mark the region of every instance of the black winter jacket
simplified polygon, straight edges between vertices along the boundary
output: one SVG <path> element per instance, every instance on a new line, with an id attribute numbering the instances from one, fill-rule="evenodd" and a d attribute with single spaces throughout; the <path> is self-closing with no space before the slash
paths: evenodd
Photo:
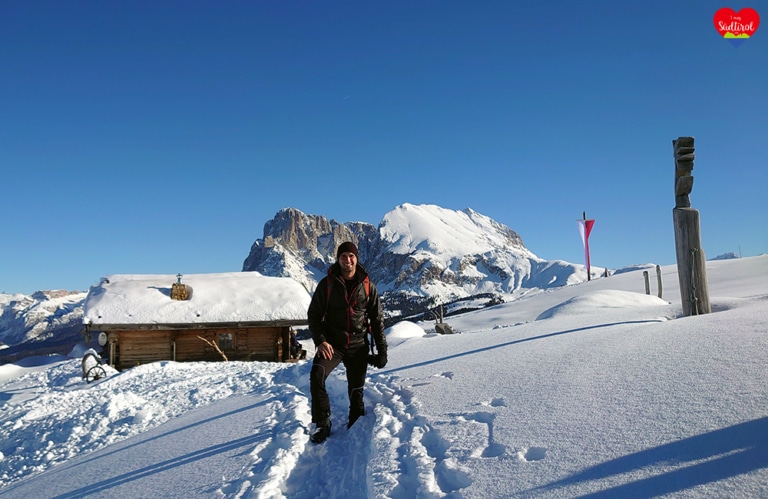
<path id="1" fill-rule="evenodd" d="M 348 295 L 346 288 L 338 263 L 334 263 L 330 268 L 327 276 L 320 281 L 313 295 L 308 311 L 308 323 L 315 346 L 327 340 L 335 349 L 344 349 L 358 346 L 366 341 L 365 320 L 366 311 L 377 352 L 386 354 L 387 346 L 383 323 L 383 313 L 378 293 L 374 284 L 369 279 L 369 293 L 367 297 L 364 282 L 368 272 L 358 263 L 355 275 L 357 282 Z"/>

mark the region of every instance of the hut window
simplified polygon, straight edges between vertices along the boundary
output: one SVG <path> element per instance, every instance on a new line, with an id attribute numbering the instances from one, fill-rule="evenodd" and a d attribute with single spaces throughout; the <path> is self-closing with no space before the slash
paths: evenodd
<path id="1" fill-rule="evenodd" d="M 233 337 L 232 333 L 220 333 L 218 337 L 218 344 L 220 349 L 224 350 L 229 349 L 233 349 Z"/>

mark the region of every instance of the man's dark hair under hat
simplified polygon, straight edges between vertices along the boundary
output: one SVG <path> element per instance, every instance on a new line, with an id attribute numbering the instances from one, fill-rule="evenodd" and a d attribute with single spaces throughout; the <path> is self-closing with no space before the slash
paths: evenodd
<path id="1" fill-rule="evenodd" d="M 354 243 L 348 241 L 343 243 L 339 247 L 337 251 L 337 260 L 344 252 L 350 252 L 357 256 L 358 256 L 358 252 L 357 248 Z"/>

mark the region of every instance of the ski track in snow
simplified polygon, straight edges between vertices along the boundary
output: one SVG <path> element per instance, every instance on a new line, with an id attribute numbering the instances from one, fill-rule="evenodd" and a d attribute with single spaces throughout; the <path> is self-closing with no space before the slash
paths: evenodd
<path id="1" fill-rule="evenodd" d="M 358 420 L 350 429 L 346 428 L 348 402 L 346 390 L 346 378 L 342 370 L 337 370 L 330 377 L 327 384 L 333 412 L 333 428 L 331 436 L 322 444 L 308 444 L 286 482 L 284 496 L 293 498 L 338 497 L 371 497 L 401 499 L 416 497 L 444 497 L 469 482 L 451 477 L 455 470 L 445 460 L 444 443 L 432 428 L 416 413 L 417 407 L 409 391 L 400 387 L 395 378 L 383 375 L 370 374 L 365 389 L 366 415 Z"/>
<path id="2" fill-rule="evenodd" d="M 289 473 L 296 465 L 303 450 L 309 441 L 306 428 L 309 423 L 309 403 L 307 397 L 296 385 L 302 375 L 299 364 L 275 374 L 275 384 L 268 388 L 276 395 L 269 406 L 269 414 L 262 423 L 262 427 L 267 428 L 271 434 L 256 445 L 250 452 L 251 464 L 249 469 L 245 469 L 237 479 L 225 482 L 219 491 L 222 497 L 283 497 L 282 490 Z"/>
<path id="3" fill-rule="evenodd" d="M 365 388 L 366 414 L 347 430 L 348 404 L 345 369 L 336 369 L 327 382 L 332 409 L 333 432 L 324 444 L 310 444 L 309 361 L 290 365 L 263 363 L 185 363 L 162 362 L 137 367 L 91 384 L 83 383 L 78 360 L 68 360 L 53 368 L 23 376 L 40 377 L 37 390 L 45 394 L 1 406 L 0 437 L 18 447 L 0 448 L 0 489 L 16 482 L 32 468 L 39 474 L 62 462 L 99 451 L 112 444 L 153 431 L 181 416 L 194 418 L 194 409 L 220 403 L 220 410 L 231 415 L 241 411 L 241 424 L 243 453 L 231 461 L 227 476 L 222 476 L 220 486 L 206 492 L 217 497 L 256 498 L 374 497 L 391 499 L 457 497 L 474 482 L 465 463 L 475 459 L 513 459 L 525 462 L 545 459 L 545 448 L 509 449 L 493 440 L 496 411 L 508 409 L 506 401 L 501 396 L 478 405 L 477 409 L 450 413 L 431 419 L 419 412 L 419 403 L 411 390 L 425 385 L 422 380 L 401 379 L 397 376 L 370 371 Z M 260 401 L 257 421 L 254 414 L 227 404 L 236 396 Z M 436 372 L 431 376 L 452 384 L 454 372 Z M 156 386 L 152 380 L 158 376 L 171 381 Z M 254 406 L 254 402 L 242 401 L 242 407 Z M 0 384 L 9 393 L 11 384 Z"/>
<path id="4" fill-rule="evenodd" d="M 25 374 L 19 380 L 27 384 L 30 377 L 37 378 L 37 398 L 22 397 L 0 407 L 0 436 L 7 444 L 0 460 L 0 489 L 30 474 L 30 466 L 37 475 L 71 459 L 85 459 L 108 446 L 155 430 L 178 417 L 193 415 L 195 408 L 225 402 L 228 397 L 249 397 L 264 400 L 261 421 L 244 420 L 243 429 L 251 434 L 242 436 L 251 441 L 240 472 L 223 476 L 219 489 L 206 492 L 218 497 L 259 498 L 371 497 L 401 499 L 416 497 L 449 497 L 472 482 L 468 474 L 448 452 L 449 444 L 418 412 L 418 404 L 409 390 L 401 386 L 398 377 L 370 372 L 365 389 L 366 414 L 347 430 L 348 404 L 345 369 L 334 370 L 327 384 L 332 407 L 333 433 L 323 445 L 308 442 L 311 425 L 308 377 L 311 361 L 291 365 L 252 363 L 185 363 L 162 362 L 140 366 L 120 373 L 110 370 L 110 377 L 90 384 L 83 383 L 79 360 L 66 360 L 51 369 Z M 450 423 L 486 427 L 483 448 L 470 450 L 486 457 L 498 451 L 492 441 L 493 413 L 482 411 L 470 414 L 456 414 Z M 155 386 L 152 379 L 159 375 L 172 381 Z M 12 392 L 12 385 L 0 383 L 5 392 Z M 498 400 L 489 402 L 488 408 L 504 404 Z M 452 373 L 439 374 L 449 379 Z"/>
<path id="5" fill-rule="evenodd" d="M 293 412 L 276 403 L 273 416 L 280 421 L 275 425 L 275 436 L 253 451 L 254 464 L 244 480 L 227 484 L 220 492 L 227 497 L 284 497 L 313 499 L 317 497 L 369 497 L 398 499 L 452 497 L 461 497 L 455 493 L 472 484 L 469 474 L 449 452 L 449 445 L 418 411 L 418 404 L 409 390 L 402 387 L 395 376 L 370 374 L 365 387 L 366 414 L 347 430 L 348 402 L 344 369 L 334 370 L 326 384 L 331 402 L 333 428 L 331 436 L 323 444 L 311 444 L 308 439 L 310 429 L 308 372 L 311 365 L 307 364 L 290 372 L 291 379 L 283 380 L 280 386 L 296 386 L 298 399 Z M 482 457 L 493 457 L 504 452 L 504 448 L 493 444 L 492 429 L 493 413 L 483 412 L 456 415 L 452 424 L 462 424 L 474 428 L 479 424 L 486 428 Z M 498 399 L 488 403 L 491 408 L 505 404 Z M 296 421 L 300 421 L 301 431 L 296 431 Z M 261 455 L 269 457 L 262 462 Z"/>

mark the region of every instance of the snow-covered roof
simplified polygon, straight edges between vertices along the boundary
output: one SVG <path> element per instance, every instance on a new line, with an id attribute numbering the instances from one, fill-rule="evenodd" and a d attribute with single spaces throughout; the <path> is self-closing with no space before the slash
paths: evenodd
<path id="1" fill-rule="evenodd" d="M 122 274 L 106 276 L 99 284 L 91 287 L 84 303 L 84 323 L 93 325 L 136 324 L 195 324 L 297 321 L 305 320 L 311 296 L 301 284 L 289 278 L 263 276 L 256 272 L 234 272 L 226 273 L 182 275 L 182 280 L 192 291 L 189 300 L 171 300 L 171 289 L 178 276 L 161 274 L 151 275 Z"/>

